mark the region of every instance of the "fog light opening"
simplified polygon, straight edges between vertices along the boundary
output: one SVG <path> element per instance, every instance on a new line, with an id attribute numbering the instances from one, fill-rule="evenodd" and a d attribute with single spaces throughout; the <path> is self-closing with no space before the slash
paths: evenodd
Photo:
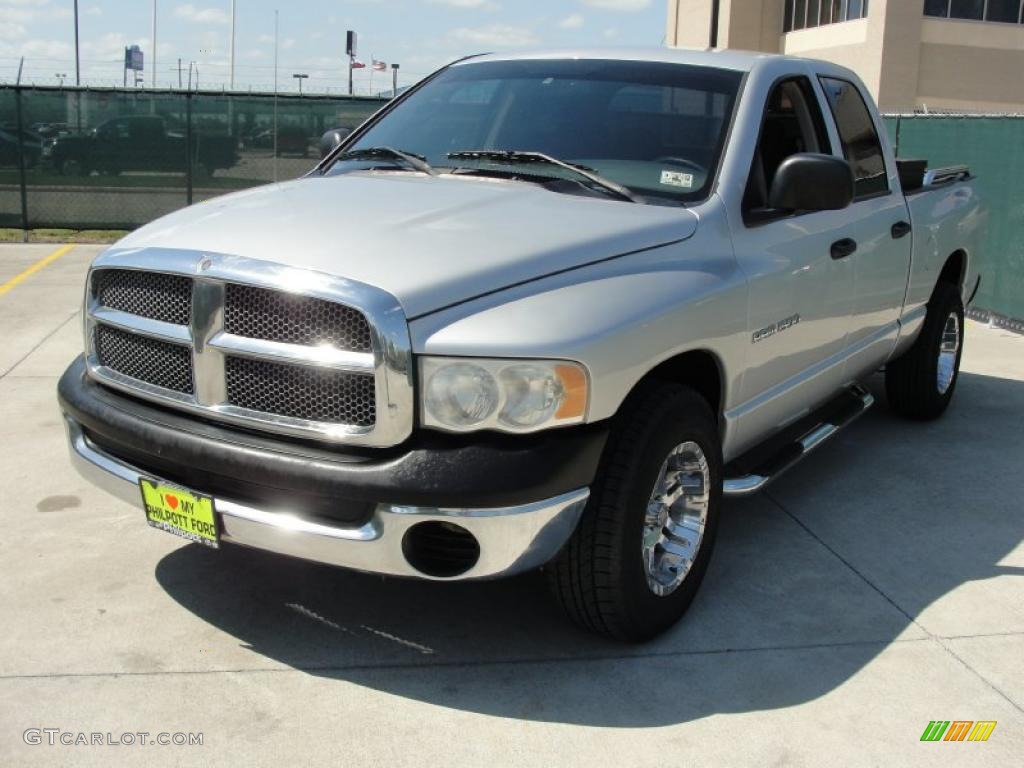
<path id="1" fill-rule="evenodd" d="M 480 547 L 476 538 L 466 529 L 456 524 L 442 521 L 428 521 L 413 525 L 406 532 L 402 541 L 402 551 L 408 563 L 418 571 L 426 575 L 438 578 L 451 578 L 464 574 L 477 564 L 480 554 Z"/>

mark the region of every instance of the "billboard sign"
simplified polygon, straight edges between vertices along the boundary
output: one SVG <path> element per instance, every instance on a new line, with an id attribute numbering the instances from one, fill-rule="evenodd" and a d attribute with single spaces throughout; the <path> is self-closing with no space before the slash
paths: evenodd
<path id="1" fill-rule="evenodd" d="M 125 69 L 139 71 L 144 70 L 143 57 L 143 53 L 137 45 L 125 48 Z"/>

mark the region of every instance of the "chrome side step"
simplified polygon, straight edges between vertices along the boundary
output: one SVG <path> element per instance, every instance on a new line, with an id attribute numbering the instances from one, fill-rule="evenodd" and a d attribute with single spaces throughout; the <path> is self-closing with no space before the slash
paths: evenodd
<path id="1" fill-rule="evenodd" d="M 830 438 L 834 436 L 873 406 L 875 399 L 867 390 L 859 385 L 853 385 L 846 390 L 854 406 L 821 422 L 792 442 L 786 444 L 770 459 L 760 464 L 757 470 L 746 474 L 726 478 L 724 485 L 724 496 L 739 497 L 751 495 L 759 491 L 780 475 L 789 469 Z"/>

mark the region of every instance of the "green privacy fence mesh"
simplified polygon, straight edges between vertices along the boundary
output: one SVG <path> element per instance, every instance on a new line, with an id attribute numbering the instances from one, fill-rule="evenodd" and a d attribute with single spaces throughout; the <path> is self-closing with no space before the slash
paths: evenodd
<path id="1" fill-rule="evenodd" d="M 909 115 L 886 117 L 889 133 L 899 157 L 927 159 L 930 167 L 963 164 L 970 166 L 989 212 L 986 240 L 982 257 L 983 278 L 974 306 L 1012 318 L 1024 319 L 1024 116 L 998 116 Z"/>
<path id="2" fill-rule="evenodd" d="M 0 227 L 133 228 L 186 205 L 239 189 L 300 176 L 316 164 L 319 137 L 330 128 L 355 128 L 385 103 L 384 99 L 285 96 L 190 92 L 1 87 L 0 92 Z"/>
<path id="3" fill-rule="evenodd" d="M 181 207 L 238 189 L 301 176 L 316 162 L 319 138 L 328 128 L 357 126 L 385 103 L 383 99 L 174 92 L 0 86 L 0 227 L 134 228 Z M 1012 318 L 1024 318 L 1024 116 L 911 115 L 886 117 L 887 128 L 900 156 L 927 159 L 931 167 L 968 163 L 989 208 L 988 238 L 984 254 L 984 279 L 974 305 Z"/>

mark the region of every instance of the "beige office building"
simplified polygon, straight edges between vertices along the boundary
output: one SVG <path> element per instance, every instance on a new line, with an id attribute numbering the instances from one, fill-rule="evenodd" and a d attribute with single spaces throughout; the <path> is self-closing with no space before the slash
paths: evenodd
<path id="1" fill-rule="evenodd" d="M 667 43 L 672 46 L 706 48 L 715 40 L 715 47 L 773 52 L 829 60 L 851 68 L 861 77 L 885 111 L 915 111 L 1024 112 L 1024 0 L 668 0 Z"/>

